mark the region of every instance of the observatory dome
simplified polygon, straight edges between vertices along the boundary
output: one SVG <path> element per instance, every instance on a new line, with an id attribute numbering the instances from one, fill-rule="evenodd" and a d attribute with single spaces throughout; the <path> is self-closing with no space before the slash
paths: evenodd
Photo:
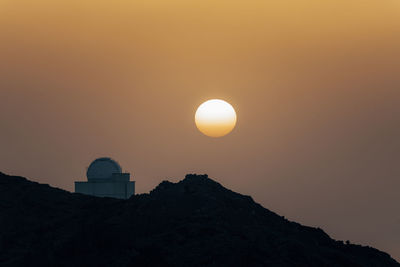
<path id="1" fill-rule="evenodd" d="M 107 179 L 111 178 L 113 174 L 121 174 L 122 170 L 120 166 L 117 162 L 110 158 L 105 157 L 103 158 L 99 158 L 93 161 L 88 168 L 87 173 L 87 177 L 90 182 L 90 180 L 103 179 Z"/>

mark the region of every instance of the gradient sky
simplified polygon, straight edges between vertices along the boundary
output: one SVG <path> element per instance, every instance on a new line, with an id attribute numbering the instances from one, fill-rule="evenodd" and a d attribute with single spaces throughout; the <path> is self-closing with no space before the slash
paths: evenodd
<path id="1" fill-rule="evenodd" d="M 265 207 L 300 223 L 323 228 L 331 237 L 373 246 L 386 251 L 400 261 L 400 2 L 396 0 L 369 0 L 199 1 L 59 0 L 0 0 L 0 171 L 22 176 L 71 191 L 75 180 L 84 180 L 86 168 L 95 157 L 109 156 L 119 161 L 123 168 L 133 174 L 138 193 L 147 192 L 164 179 L 179 181 L 187 173 L 206 173 L 232 190 L 250 195 Z M 221 98 L 231 103 L 237 111 L 238 125 L 232 133 L 221 139 L 208 138 L 195 129 L 194 116 L 197 106 L 211 98 Z"/>

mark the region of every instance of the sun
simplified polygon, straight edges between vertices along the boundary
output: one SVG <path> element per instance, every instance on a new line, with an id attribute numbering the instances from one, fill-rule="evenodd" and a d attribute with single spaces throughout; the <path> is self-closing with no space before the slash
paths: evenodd
<path id="1" fill-rule="evenodd" d="M 227 102 L 223 100 L 217 99 L 212 99 L 205 102 L 199 106 L 196 112 L 195 117 L 195 122 L 198 129 L 201 132 L 205 135 L 211 137 L 221 137 L 226 135 L 230 133 L 234 128 L 236 124 L 237 118 L 236 113 L 233 107 Z"/>

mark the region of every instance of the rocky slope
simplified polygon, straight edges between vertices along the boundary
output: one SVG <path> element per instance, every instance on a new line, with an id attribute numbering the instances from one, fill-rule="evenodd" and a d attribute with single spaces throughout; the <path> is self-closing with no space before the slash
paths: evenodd
<path id="1" fill-rule="evenodd" d="M 9 176 L 0 173 L 0 266 L 7 266 L 400 266 L 397 262 L 388 255 L 373 248 L 343 243 L 332 239 L 320 229 L 308 227 L 289 221 L 257 204 L 248 196 L 241 195 L 225 188 L 205 175 L 187 175 L 185 179 L 177 183 L 164 181 L 149 194 L 136 195 L 128 200 L 92 197 L 71 193 L 33 182 L 21 177 Z"/>

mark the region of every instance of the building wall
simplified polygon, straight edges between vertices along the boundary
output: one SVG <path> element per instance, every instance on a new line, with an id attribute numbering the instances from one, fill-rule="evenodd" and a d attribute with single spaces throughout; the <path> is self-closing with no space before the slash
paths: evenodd
<path id="1" fill-rule="evenodd" d="M 126 199 L 133 195 L 135 191 L 135 181 L 89 181 L 87 182 L 75 182 L 75 192 L 99 197 L 110 197 L 122 199 Z"/>
<path id="2" fill-rule="evenodd" d="M 135 182 L 133 181 L 131 181 L 127 183 L 127 198 L 131 198 L 130 197 L 135 194 Z"/>

